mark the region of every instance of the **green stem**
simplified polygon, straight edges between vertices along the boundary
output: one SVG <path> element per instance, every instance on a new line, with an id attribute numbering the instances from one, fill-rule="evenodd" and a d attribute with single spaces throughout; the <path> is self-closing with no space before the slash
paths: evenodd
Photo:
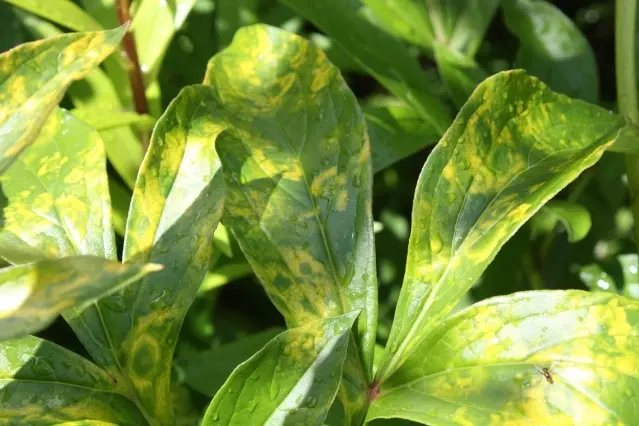
<path id="1" fill-rule="evenodd" d="M 616 67 L 617 95 L 619 112 L 627 119 L 634 123 L 639 123 L 639 108 L 637 98 L 636 63 L 636 54 L 635 47 L 637 0 L 616 0 L 615 7 L 615 45 Z M 639 155 L 633 154 L 627 154 L 625 158 L 632 213 L 634 218 L 635 241 L 639 246 Z"/>

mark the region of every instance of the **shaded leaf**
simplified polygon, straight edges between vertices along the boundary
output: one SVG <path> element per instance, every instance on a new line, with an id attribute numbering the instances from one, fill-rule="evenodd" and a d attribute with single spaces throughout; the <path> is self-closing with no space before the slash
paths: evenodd
<path id="1" fill-rule="evenodd" d="M 478 64 L 473 60 L 454 51 L 450 50 L 437 42 L 434 47 L 435 57 L 438 68 L 451 94 L 453 100 L 458 107 L 461 107 L 468 99 L 479 83 L 484 80 L 487 76 L 486 72 L 480 68 Z"/>
<path id="2" fill-rule="evenodd" d="M 108 310 L 104 316 L 104 322 L 119 356 L 119 363 L 141 403 L 152 417 L 170 423 L 173 416 L 171 405 L 164 402 L 170 399 L 170 377 L 173 352 L 181 325 L 207 270 L 213 246 L 213 235 L 222 211 L 224 187 L 213 143 L 221 128 L 213 122 L 214 116 L 212 90 L 205 86 L 186 87 L 167 109 L 156 125 L 136 183 L 127 221 L 123 258 L 125 262 L 151 262 L 167 265 L 163 271 L 143 279 L 137 284 L 125 288 L 123 292 L 104 299 L 103 304 Z"/>
<path id="3" fill-rule="evenodd" d="M 414 44 L 418 45 L 427 50 L 432 50 L 434 38 L 432 23 L 425 4 L 423 1 L 415 0 L 362 0 L 370 9 L 371 21 L 390 34 Z"/>
<path id="4" fill-rule="evenodd" d="M 114 382 L 112 377 L 80 356 L 50 342 L 34 337 L 29 336 L 19 339 L 0 342 L 0 418 L 4 424 L 26 424 L 36 426 L 42 425 L 63 424 L 111 424 L 137 426 L 148 424 L 133 402 L 124 395 L 122 384 Z"/>
<path id="5" fill-rule="evenodd" d="M 482 82 L 462 109 L 450 128 L 428 158 L 417 185 L 414 203 L 406 273 L 385 355 L 378 374 L 379 379 L 386 380 L 452 308 L 477 279 L 511 235 L 547 201 L 579 175 L 583 170 L 596 162 L 624 124 L 622 119 L 598 107 L 554 93 L 538 80 L 520 71 L 498 73 Z"/>
<path id="6" fill-rule="evenodd" d="M 185 382 L 191 387 L 201 393 L 210 397 L 214 396 L 238 365 L 244 362 L 260 350 L 272 339 L 284 330 L 275 328 L 244 337 L 227 344 L 201 351 L 191 349 L 181 352 L 176 362 L 183 373 Z"/>
<path id="7" fill-rule="evenodd" d="M 272 340 L 260 351 L 237 368 L 218 392 L 206 412 L 203 425 L 213 425 L 219 422 L 228 425 L 262 424 L 321 425 L 325 418 L 337 392 L 339 385 L 342 367 L 346 354 L 351 326 L 356 318 L 356 314 L 351 313 L 342 316 L 326 319 L 284 332 Z M 236 407 L 247 407 L 237 411 Z"/>
<path id="8" fill-rule="evenodd" d="M 376 318 L 376 282 L 374 260 L 373 224 L 371 210 L 371 179 L 370 150 L 363 116 L 353 95 L 335 67 L 328 62 L 323 52 L 302 38 L 271 27 L 256 25 L 238 30 L 231 46 L 211 59 L 205 81 L 213 86 L 227 113 L 228 128 L 217 141 L 217 150 L 222 161 L 226 190 L 224 223 L 231 230 L 276 307 L 292 328 L 320 318 L 330 317 L 357 310 L 363 311 L 359 318 L 356 337 L 362 346 L 351 348 L 345 369 L 345 387 L 340 397 L 350 401 L 347 411 L 353 415 L 365 406 L 365 391 L 371 370 Z"/>
<path id="9" fill-rule="evenodd" d="M 502 5 L 507 26 L 519 39 L 521 44 L 517 57 L 517 66 L 525 69 L 548 84 L 553 90 L 591 102 L 597 102 L 599 97 L 599 87 L 598 74 L 595 56 L 586 38 L 571 20 L 555 6 L 543 0 L 504 0 Z"/>
<path id="10" fill-rule="evenodd" d="M 388 101 L 388 102 L 369 104 L 363 108 L 366 120 L 368 133 L 371 145 L 373 168 L 374 174 L 411 155 L 418 151 L 436 143 L 439 135 L 429 124 L 425 122 L 415 110 L 403 102 L 397 101 Z"/>
<path id="11" fill-rule="evenodd" d="M 243 26 L 254 24 L 258 22 L 258 8 L 260 4 L 260 0 L 216 0 L 215 5 L 215 20 L 218 49 L 225 48 L 231 43 L 233 36 L 237 30 Z"/>
<path id="12" fill-rule="evenodd" d="M 70 29 L 74 31 L 95 31 L 103 29 L 103 27 L 71 0 L 48 0 L 44 1 L 38 0 L 4 0 L 4 1 L 62 26 Z"/>
<path id="13" fill-rule="evenodd" d="M 126 222 L 129 208 L 132 196 L 132 193 L 122 184 L 114 178 L 110 178 L 108 182 L 111 201 L 113 227 L 116 233 L 121 236 L 125 236 Z"/>
<path id="14" fill-rule="evenodd" d="M 376 22 L 390 33 L 422 46 L 429 50 L 434 50 L 434 45 L 439 44 L 450 52 L 469 57 L 473 57 L 480 45 L 484 35 L 499 5 L 499 0 L 471 0 L 461 1 L 439 0 L 361 0 L 371 8 Z"/>
<path id="15" fill-rule="evenodd" d="M 72 82 L 85 76 L 109 55 L 113 52 L 126 30 L 125 26 L 113 30 L 98 32 L 69 34 L 21 45 L 0 55 L 0 136 L 0 173 L 4 172 L 21 152 L 36 139 L 47 118 L 61 99 L 66 89 Z"/>
<path id="16" fill-rule="evenodd" d="M 360 14 L 362 6 L 359 0 L 283 0 L 283 2 L 305 18 L 311 21 L 330 36 L 355 58 L 364 69 L 373 76 L 392 93 L 405 101 L 417 111 L 441 135 L 451 122 L 446 108 L 440 100 L 431 94 L 432 90 L 423 71 L 418 63 L 408 52 L 400 41 L 381 31 Z"/>
<path id="17" fill-rule="evenodd" d="M 549 202 L 536 214 L 531 222 L 533 233 L 552 233 L 559 222 L 561 223 L 568 234 L 568 240 L 571 242 L 578 242 L 585 238 L 590 230 L 592 223 L 589 211 L 583 206 L 579 204 L 567 201 L 559 200 L 553 200 Z"/>
<path id="18" fill-rule="evenodd" d="M 253 270 L 249 263 L 244 260 L 240 262 L 233 262 L 220 266 L 216 265 L 213 270 L 207 273 L 198 291 L 199 294 L 209 291 L 227 284 L 232 281 L 251 275 Z"/>
<path id="19" fill-rule="evenodd" d="M 380 397 L 371 405 L 368 419 L 398 417 L 433 425 L 470 424 L 633 424 L 639 416 L 639 407 L 634 402 L 634 396 L 639 392 L 638 357 L 639 306 L 636 302 L 608 293 L 589 293 L 578 291 L 527 292 L 486 300 L 444 321 L 422 343 L 391 379 L 381 387 Z"/>
<path id="20" fill-rule="evenodd" d="M 75 312 L 80 312 L 95 300 L 117 291 L 149 273 L 162 269 L 159 265 L 146 265 L 124 264 L 93 256 L 81 256 L 52 260 L 44 260 L 34 263 L 0 269 L 0 341 L 38 332 L 47 326 L 63 311 L 71 309 Z"/>

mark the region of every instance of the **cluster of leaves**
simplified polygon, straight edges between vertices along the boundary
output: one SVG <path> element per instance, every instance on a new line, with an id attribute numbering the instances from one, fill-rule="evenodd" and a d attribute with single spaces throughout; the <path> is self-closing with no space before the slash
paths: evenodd
<path id="1" fill-rule="evenodd" d="M 8 264 L 0 270 L 0 423 L 19 424 L 218 425 L 389 423 L 402 419 L 423 424 L 635 424 L 639 416 L 634 397 L 639 390 L 639 266 L 632 239 L 633 216 L 626 204 L 621 152 L 637 152 L 635 123 L 602 107 L 596 57 L 578 26 L 556 7 L 542 0 L 284 0 L 280 2 L 251 0 L 140 0 L 132 5 L 133 22 L 118 26 L 115 1 L 7 0 L 0 11 L 13 24 L 11 49 L 0 55 L 0 257 Z M 283 319 L 273 330 L 243 324 L 247 310 L 214 318 L 223 289 L 252 285 L 237 278 L 253 275 Z M 513 65 L 524 70 L 504 70 L 483 47 L 490 25 L 505 25 L 520 41 Z M 41 338 L 60 314 L 82 345 L 67 344 L 69 336 Z M 397 191 L 410 175 L 395 165 L 417 162 L 421 171 L 414 191 Z M 351 89 L 360 80 L 374 85 L 374 96 L 358 98 Z M 394 192 L 409 193 L 412 218 L 409 223 Z M 128 83 L 142 75 L 148 110 L 140 110 L 140 87 Z M 591 291 L 571 289 L 570 280 L 581 279 Z M 20 31 L 38 40 L 22 43 Z"/>

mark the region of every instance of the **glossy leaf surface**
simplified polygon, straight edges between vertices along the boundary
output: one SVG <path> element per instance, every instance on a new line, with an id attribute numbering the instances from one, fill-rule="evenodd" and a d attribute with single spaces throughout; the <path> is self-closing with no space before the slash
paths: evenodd
<path id="1" fill-rule="evenodd" d="M 311 21 L 339 43 L 345 50 L 355 57 L 362 67 L 373 76 L 392 93 L 405 101 L 419 112 L 438 133 L 443 134 L 451 120 L 443 103 L 431 94 L 431 88 L 417 61 L 411 57 L 406 48 L 396 39 L 381 31 L 360 14 L 361 5 L 360 0 L 283 0 L 283 2 L 305 18 Z"/>
<path id="2" fill-rule="evenodd" d="M 373 224 L 371 210 L 371 170 L 370 149 L 363 116 L 353 95 L 335 67 L 328 62 L 323 52 L 302 38 L 271 27 L 256 25 L 238 30 L 231 46 L 212 59 L 207 70 L 206 82 L 214 87 L 227 113 L 229 128 L 217 141 L 217 150 L 222 162 L 226 189 L 225 224 L 231 230 L 276 307 L 282 313 L 290 327 L 296 327 L 317 319 L 361 310 L 356 335 L 361 344 L 361 354 L 354 347 L 344 372 L 348 375 L 349 395 L 363 405 L 367 378 L 371 371 L 376 319 L 376 282 L 374 260 Z"/>
<path id="3" fill-rule="evenodd" d="M 368 419 L 398 417 L 436 426 L 456 424 L 491 425 L 518 424 L 562 425 L 575 424 L 634 424 L 639 416 L 639 407 L 633 398 L 639 391 L 638 369 L 639 361 L 639 303 L 608 293 L 589 293 L 577 291 L 518 292 L 514 295 L 486 300 L 448 319 L 438 326 L 388 382 L 382 386 L 380 396 L 371 406 Z"/>
<path id="4" fill-rule="evenodd" d="M 406 273 L 386 353 L 378 373 L 379 380 L 386 380 L 452 308 L 477 279 L 509 237 L 548 200 L 596 161 L 613 141 L 623 123 L 622 119 L 598 107 L 554 93 L 538 80 L 520 71 L 499 73 L 487 79 L 479 86 L 462 109 L 451 127 L 430 155 L 422 171 L 415 194 Z"/>
<path id="5" fill-rule="evenodd" d="M 38 0 L 4 0 L 4 1 L 62 26 L 70 29 L 74 31 L 95 31 L 103 29 L 94 19 L 71 0 L 48 0 L 44 1 Z"/>
<path id="6" fill-rule="evenodd" d="M 622 270 L 624 285 L 623 284 L 622 294 L 627 297 L 631 298 L 635 300 L 639 300 L 639 257 L 635 254 L 626 254 L 618 256 L 618 261 L 620 262 Z"/>
<path id="7" fill-rule="evenodd" d="M 36 139 L 47 118 L 61 99 L 69 84 L 85 76 L 109 55 L 113 52 L 127 28 L 121 27 L 114 30 L 99 32 L 70 34 L 21 45 L 0 55 L 0 173 L 5 171 L 19 154 Z"/>
<path id="8" fill-rule="evenodd" d="M 197 351 L 193 349 L 186 350 L 177 358 L 177 363 L 184 374 L 184 380 L 190 387 L 207 396 L 212 397 L 219 390 L 236 367 L 254 355 L 266 345 L 270 340 L 274 338 L 284 330 L 275 328 L 241 338 L 233 342 L 203 351 Z"/>
<path id="9" fill-rule="evenodd" d="M 266 424 L 297 425 L 321 425 L 325 418 L 338 390 L 343 363 L 346 355 L 351 327 L 357 315 L 352 313 L 337 317 L 329 318 L 286 331 L 274 338 L 261 350 L 237 368 L 218 392 L 207 410 L 203 425 L 223 424 L 228 425 Z M 235 407 L 246 407 L 239 410 Z"/>
<path id="10" fill-rule="evenodd" d="M 44 260 L 34 263 L 0 269 L 0 341 L 38 332 L 47 326 L 63 311 L 71 309 L 75 312 L 80 312 L 97 299 L 113 293 L 149 273 L 160 269 L 160 265 L 145 265 L 125 264 L 91 256 L 79 256 L 53 260 Z"/>
<path id="11" fill-rule="evenodd" d="M 590 264 L 577 268 L 581 282 L 592 291 L 600 291 L 617 293 L 617 288 L 614 279 L 597 264 Z"/>
<path id="12" fill-rule="evenodd" d="M 44 425 L 61 424 L 81 424 L 102 425 L 111 424 L 137 426 L 148 424 L 133 402 L 123 395 L 121 383 L 114 383 L 114 379 L 98 367 L 72 352 L 45 340 L 30 336 L 0 343 L 0 421 L 4 424 Z"/>
<path id="13" fill-rule="evenodd" d="M 599 87 L 598 74 L 595 56 L 586 38 L 571 20 L 555 6 L 543 0 L 506 0 L 502 2 L 506 25 L 520 40 L 521 44 L 517 59 L 517 66 L 525 69 L 530 73 L 538 77 L 556 91 L 591 102 L 597 102 L 599 95 Z"/>
<path id="14" fill-rule="evenodd" d="M 553 232 L 559 222 L 566 231 L 570 242 L 577 242 L 585 238 L 589 231 L 592 225 L 592 221 L 589 211 L 583 206 L 579 204 L 567 201 L 559 200 L 552 200 L 545 205 L 535 216 L 532 221 L 532 225 L 533 233 L 549 233 Z"/>
<path id="15" fill-rule="evenodd" d="M 363 107 L 367 125 L 367 129 L 371 145 L 373 168 L 374 174 L 407 157 L 437 142 L 439 135 L 430 125 L 426 123 L 414 109 L 400 101 L 391 100 L 380 103 L 371 104 Z"/>
<path id="16" fill-rule="evenodd" d="M 425 2 L 418 0 L 362 0 L 362 3 L 369 7 L 372 17 L 371 21 L 390 34 L 431 51 L 432 50 L 434 38 L 432 23 L 426 7 Z"/>
<path id="17" fill-rule="evenodd" d="M 167 1 L 149 0 L 142 0 L 136 12 L 132 25 L 135 30 L 135 39 L 142 71 L 147 75 L 147 84 L 156 76 L 161 62 L 168 46 L 176 32 L 180 29 L 197 0 L 171 0 Z"/>
<path id="18" fill-rule="evenodd" d="M 183 319 L 195 296 L 208 267 L 213 245 L 213 234 L 222 212 L 224 188 L 214 141 L 221 128 L 213 122 L 212 89 L 201 86 L 186 87 L 171 104 L 156 125 L 135 188 L 128 217 L 123 256 L 125 262 L 144 263 L 151 262 L 167 265 L 163 271 L 145 278 L 121 292 L 104 300 L 104 306 L 108 308 L 104 321 L 119 355 L 119 362 L 142 404 L 154 418 L 170 424 L 172 417 L 171 407 L 166 403 L 170 394 L 170 374 L 174 348 Z"/>

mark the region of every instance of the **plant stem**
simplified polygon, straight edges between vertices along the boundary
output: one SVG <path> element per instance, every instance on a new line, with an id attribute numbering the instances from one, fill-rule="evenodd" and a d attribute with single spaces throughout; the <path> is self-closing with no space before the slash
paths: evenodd
<path id="1" fill-rule="evenodd" d="M 639 123 L 639 108 L 637 99 L 636 54 L 635 47 L 637 0 L 616 0 L 615 7 L 615 45 L 616 67 L 617 95 L 619 112 L 627 119 L 634 123 Z M 627 154 L 625 158 L 631 206 L 634 219 L 635 241 L 639 248 L 639 155 L 633 154 Z"/>
<path id="2" fill-rule="evenodd" d="M 131 31 L 127 31 L 123 39 L 124 49 L 129 63 L 128 66 L 129 77 L 136 113 L 141 114 L 148 114 L 148 104 L 145 93 L 145 87 L 142 72 L 140 66 L 137 50 L 133 34 Z M 116 0 L 116 11 L 120 25 L 131 21 L 129 0 Z M 148 138 L 142 135 L 142 145 L 147 149 Z"/>

